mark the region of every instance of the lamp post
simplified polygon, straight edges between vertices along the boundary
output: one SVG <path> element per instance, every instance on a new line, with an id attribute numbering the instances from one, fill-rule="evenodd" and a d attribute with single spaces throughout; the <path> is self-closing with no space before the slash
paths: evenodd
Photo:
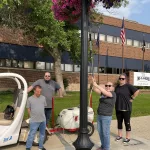
<path id="1" fill-rule="evenodd" d="M 78 136 L 76 140 L 73 144 L 75 146 L 76 150 L 91 150 L 94 145 L 90 140 L 89 135 L 88 137 L 87 120 L 87 115 L 88 97 L 87 89 L 88 73 L 88 0 L 82 0 L 82 8 L 81 25 L 81 59 L 81 63 L 80 80 L 80 127 Z"/>

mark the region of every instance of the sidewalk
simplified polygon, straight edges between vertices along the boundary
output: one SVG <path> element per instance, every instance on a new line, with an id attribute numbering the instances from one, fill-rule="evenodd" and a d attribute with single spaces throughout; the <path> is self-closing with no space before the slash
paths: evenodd
<path id="1" fill-rule="evenodd" d="M 132 131 L 131 140 L 129 144 L 123 144 L 122 141 L 116 142 L 115 139 L 117 131 L 116 126 L 116 120 L 113 120 L 111 126 L 111 150 L 150 150 L 150 116 L 146 116 L 142 117 L 132 118 L 131 123 Z M 76 139 L 77 138 L 77 134 L 67 133 L 69 132 L 66 132 L 62 133 L 56 133 L 51 136 L 49 136 L 48 140 L 45 144 L 45 148 L 48 150 L 72 150 L 76 149 L 72 146 L 72 141 L 73 143 Z M 95 131 L 94 133 L 90 138 L 93 143 L 94 143 L 94 148 L 93 146 L 92 150 L 96 150 L 100 145 L 100 142 L 98 133 L 95 127 Z M 25 150 L 25 145 L 20 143 L 17 145 L 9 146 L 0 148 L 0 150 Z M 32 150 L 38 150 L 38 148 L 37 147 L 33 147 Z M 95 125 L 96 127 L 96 122 Z M 124 134 L 125 136 L 125 131 Z"/>

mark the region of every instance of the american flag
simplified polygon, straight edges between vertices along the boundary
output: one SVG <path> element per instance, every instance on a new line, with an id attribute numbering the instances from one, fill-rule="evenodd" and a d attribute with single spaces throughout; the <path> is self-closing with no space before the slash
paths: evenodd
<path id="1" fill-rule="evenodd" d="M 122 45 L 124 45 L 126 40 L 125 33 L 124 23 L 124 19 L 123 17 L 122 25 L 121 32 L 120 36 L 122 41 Z"/>

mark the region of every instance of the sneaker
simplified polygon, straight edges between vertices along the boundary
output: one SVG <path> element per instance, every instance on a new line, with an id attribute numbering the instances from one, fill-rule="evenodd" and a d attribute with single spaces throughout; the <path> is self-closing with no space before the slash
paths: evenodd
<path id="1" fill-rule="evenodd" d="M 47 150 L 43 147 L 42 149 L 38 149 L 41 150 Z"/>
<path id="2" fill-rule="evenodd" d="M 126 138 L 123 142 L 124 143 L 129 143 L 130 139 Z"/>
<path id="3" fill-rule="evenodd" d="M 117 136 L 115 140 L 118 141 L 122 139 L 122 137 L 118 136 L 118 138 Z"/>

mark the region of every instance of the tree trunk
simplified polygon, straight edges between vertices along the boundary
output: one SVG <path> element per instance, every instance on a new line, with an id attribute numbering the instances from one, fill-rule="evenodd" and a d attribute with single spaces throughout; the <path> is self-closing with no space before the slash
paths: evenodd
<path id="1" fill-rule="evenodd" d="M 63 95 L 66 95 L 66 92 L 64 86 L 62 73 L 61 66 L 61 52 L 60 54 L 59 50 L 55 49 L 53 53 L 52 54 L 52 55 L 54 59 L 54 69 L 56 81 L 58 82 L 61 87 Z"/>

